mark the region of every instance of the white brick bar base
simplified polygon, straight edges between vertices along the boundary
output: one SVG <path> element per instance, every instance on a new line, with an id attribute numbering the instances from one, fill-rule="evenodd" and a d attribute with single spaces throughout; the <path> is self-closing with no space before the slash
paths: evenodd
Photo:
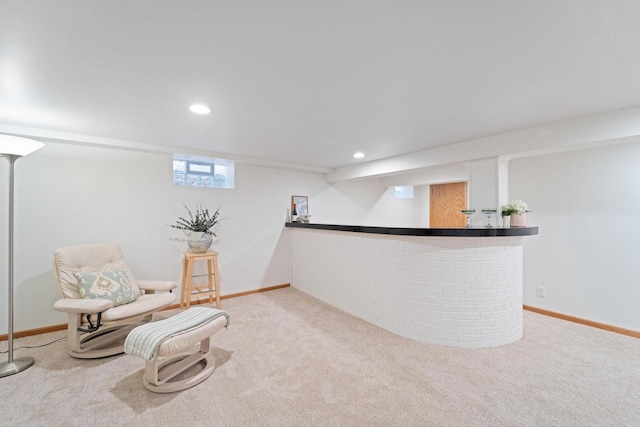
<path id="1" fill-rule="evenodd" d="M 522 338 L 522 237 L 435 237 L 401 236 L 304 229 L 292 229 L 292 286 L 346 312 L 401 336 L 429 343 L 463 347 L 492 347 L 510 343 Z"/>

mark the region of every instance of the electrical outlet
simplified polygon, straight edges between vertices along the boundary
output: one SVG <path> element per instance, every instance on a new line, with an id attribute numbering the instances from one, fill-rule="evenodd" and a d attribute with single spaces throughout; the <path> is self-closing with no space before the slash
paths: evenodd
<path id="1" fill-rule="evenodd" d="M 537 288 L 536 286 L 536 296 L 544 298 L 545 296 L 545 288 L 543 287 L 538 286 Z"/>

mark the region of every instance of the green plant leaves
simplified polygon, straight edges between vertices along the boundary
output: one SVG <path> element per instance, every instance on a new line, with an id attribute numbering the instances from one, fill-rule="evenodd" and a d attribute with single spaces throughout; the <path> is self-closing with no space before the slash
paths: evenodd
<path id="1" fill-rule="evenodd" d="M 183 205 L 186 209 L 189 215 L 189 220 L 180 216 L 174 225 L 168 225 L 172 228 L 187 231 L 202 232 L 215 236 L 217 235 L 211 230 L 219 221 L 219 215 L 220 207 L 211 215 L 208 209 L 202 207 L 202 203 L 195 211 L 195 215 L 183 202 Z"/>

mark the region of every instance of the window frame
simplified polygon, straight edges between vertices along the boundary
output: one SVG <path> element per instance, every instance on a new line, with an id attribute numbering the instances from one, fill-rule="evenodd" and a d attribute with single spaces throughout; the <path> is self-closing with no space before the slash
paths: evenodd
<path id="1" fill-rule="evenodd" d="M 223 189 L 235 189 L 235 161 L 229 159 L 188 155 L 177 153 L 173 153 L 172 162 L 172 179 L 173 185 L 184 187 Z M 197 177 L 210 180 L 210 185 L 195 185 L 189 184 L 189 176 L 193 181 Z M 175 170 L 175 162 L 184 162 L 185 168 L 184 172 Z M 200 166 L 209 168 L 210 172 L 190 170 L 192 166 Z M 216 173 L 216 166 L 224 168 L 224 173 Z M 224 185 L 214 185 L 221 181 Z"/>

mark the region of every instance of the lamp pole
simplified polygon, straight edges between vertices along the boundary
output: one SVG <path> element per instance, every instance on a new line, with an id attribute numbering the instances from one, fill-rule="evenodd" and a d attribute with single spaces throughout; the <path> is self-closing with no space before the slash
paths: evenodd
<path id="1" fill-rule="evenodd" d="M 18 158 L 25 156 L 43 147 L 44 143 L 30 139 L 11 135 L 0 134 L 0 156 L 8 159 L 9 163 L 9 197 L 8 256 L 8 342 L 8 361 L 0 363 L 0 378 L 21 372 L 34 364 L 34 357 L 23 357 L 14 359 L 13 355 L 14 303 L 14 165 Z"/>
<path id="2" fill-rule="evenodd" d="M 21 372 L 34 364 L 34 357 L 23 357 L 14 359 L 13 354 L 13 337 L 14 303 L 14 240 L 14 165 L 17 159 L 22 156 L 10 154 L 2 154 L 9 160 L 9 219 L 8 238 L 9 242 L 8 249 L 8 302 L 9 308 L 8 313 L 8 361 L 0 363 L 0 377 L 3 377 Z"/>

